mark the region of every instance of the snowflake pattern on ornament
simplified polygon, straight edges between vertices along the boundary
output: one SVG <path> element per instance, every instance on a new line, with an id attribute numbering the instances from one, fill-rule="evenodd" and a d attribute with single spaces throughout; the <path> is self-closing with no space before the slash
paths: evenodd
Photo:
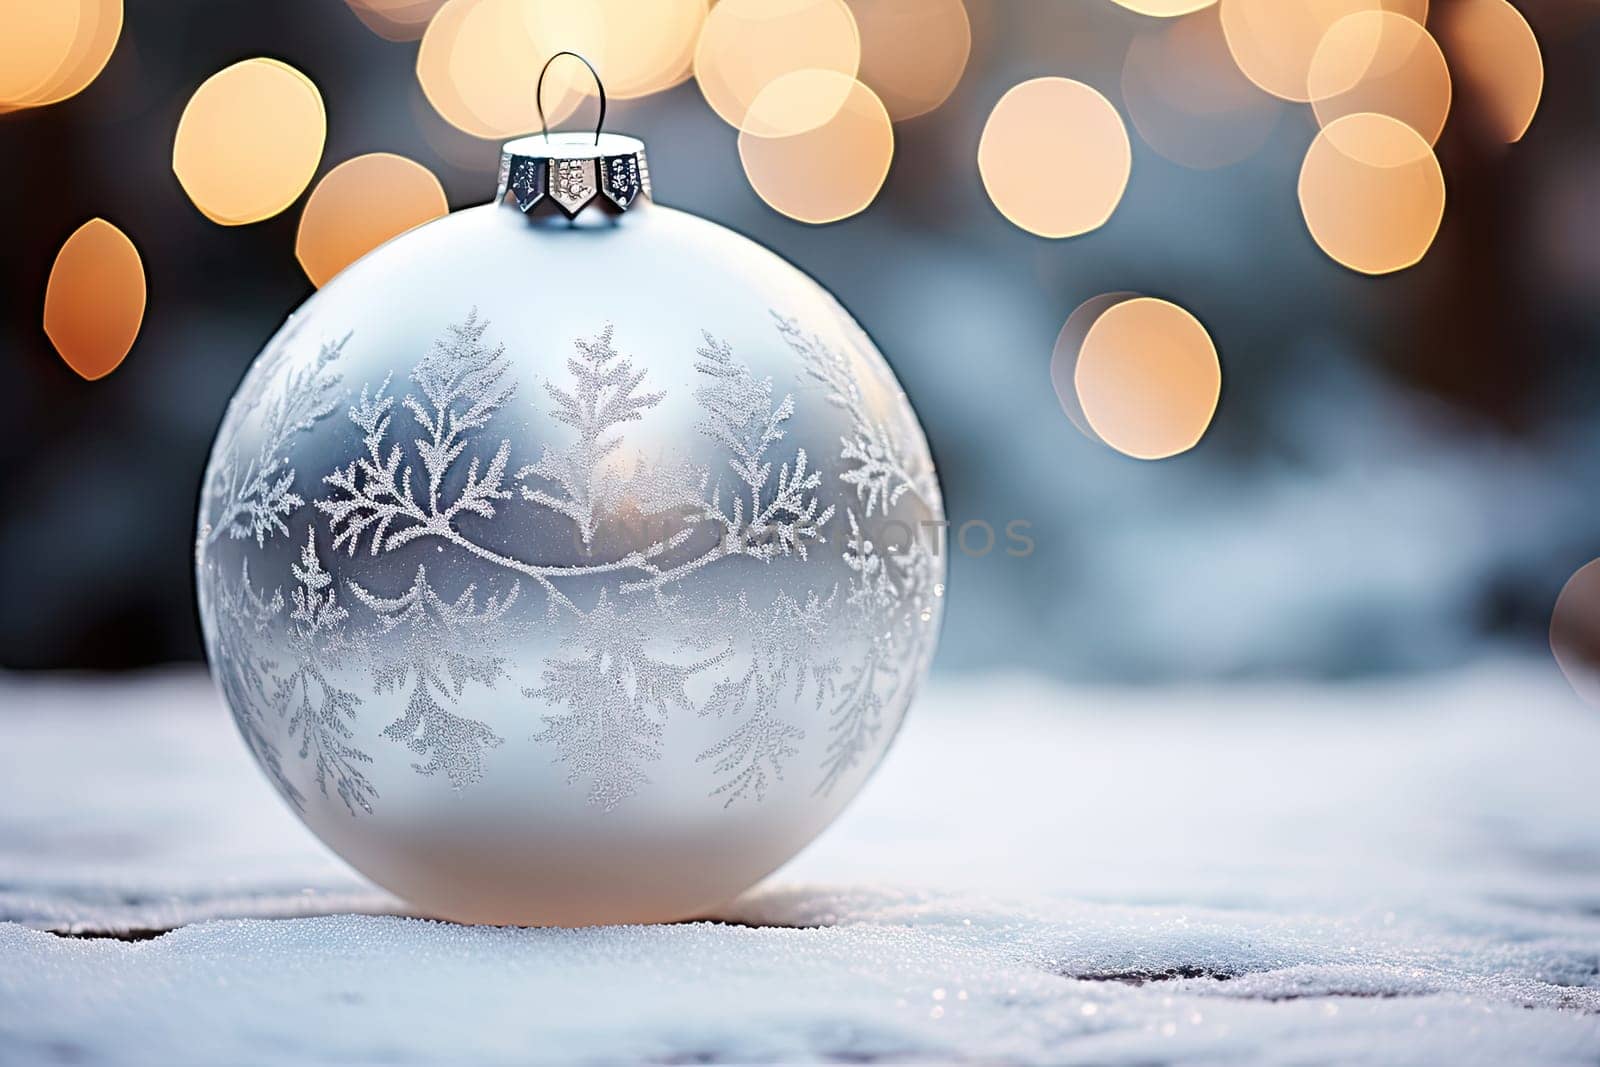
<path id="1" fill-rule="evenodd" d="M 329 679 L 348 642 L 342 628 L 349 614 L 338 602 L 333 577 L 324 569 L 316 552 L 314 528 L 308 526 L 306 542 L 299 562 L 290 566 L 299 586 L 293 590 L 289 634 L 292 659 L 289 672 L 278 679 L 273 700 L 288 721 L 288 736 L 301 738 L 299 759 L 312 761 L 315 782 L 326 797 L 330 778 L 342 802 L 353 814 L 357 808 L 370 814 L 377 794 L 360 765 L 372 763 L 372 758 L 353 744 L 353 723 L 361 698 Z"/>
<path id="2" fill-rule="evenodd" d="M 853 573 L 845 600 L 848 627 L 867 642 L 868 652 L 850 668 L 831 710 L 830 739 L 817 792 L 827 794 L 847 772 L 857 766 L 878 739 L 883 708 L 903 696 L 901 690 L 923 674 L 934 643 L 924 633 L 934 617 L 933 601 L 944 593 L 937 581 L 937 561 L 919 531 L 907 530 L 904 545 L 878 547 L 864 532 L 854 510 L 846 510 L 849 532 L 843 560 Z M 918 432 L 903 395 L 896 406 L 897 422 L 891 426 L 871 417 L 849 358 L 814 334 L 808 335 L 792 320 L 773 313 L 780 332 L 801 361 L 804 375 L 825 387 L 829 402 L 850 416 L 851 432 L 840 437 L 841 482 L 853 488 L 867 518 L 885 513 L 909 493 L 932 515 L 942 515 L 942 501 L 931 467 L 913 473 L 906 459 Z"/>
<path id="3" fill-rule="evenodd" d="M 379 793 L 366 774 L 373 758 L 355 742 L 361 697 L 350 689 L 353 674 L 365 671 L 375 694 L 404 698 L 403 710 L 380 734 L 415 754 L 414 770 L 463 790 L 484 777 L 487 751 L 506 743 L 491 727 L 459 710 L 470 690 L 494 691 L 509 679 L 512 645 L 534 622 L 515 611 L 524 581 L 541 592 L 546 621 L 563 624 L 563 637 L 521 696 L 543 707 L 530 741 L 547 747 L 591 803 L 607 811 L 640 792 L 677 716 L 719 725 L 718 738 L 696 756 L 712 778 L 707 796 L 726 805 L 761 802 L 801 752 L 808 733 L 779 709 L 809 705 L 827 719 L 827 735 L 814 793 L 827 794 L 882 740 L 885 707 L 901 706 L 931 652 L 939 564 L 919 537 L 904 546 L 874 544 L 865 523 L 912 496 L 934 517 L 941 507 L 931 467 L 907 460 L 923 451 L 907 404 L 888 422 L 873 418 L 856 376 L 870 365 L 775 314 L 777 332 L 801 360 L 796 385 L 822 388 L 848 422 L 830 480 L 853 506 L 837 512 L 804 447 L 785 447 L 797 395 L 752 372 L 728 343 L 706 332 L 694 362 L 696 430 L 722 457 L 705 466 L 628 449 L 628 426 L 644 421 L 668 398 L 618 346 L 612 326 L 575 343 L 563 376 L 544 381 L 540 418 L 561 429 L 530 462 L 514 463 L 512 441 L 490 430 L 518 393 L 503 346 L 488 341 L 490 324 L 474 311 L 446 329 L 410 371 L 410 389 L 398 396 L 391 377 L 363 384 L 346 411 L 360 438 L 359 454 L 324 476 L 324 493 L 306 507 L 287 459 L 292 441 L 337 408 L 340 376 L 333 368 L 350 337 L 324 345 L 306 367 L 283 375 L 285 342 L 252 375 L 207 486 L 200 555 L 222 535 L 266 544 L 301 508 L 324 524 L 332 552 L 380 558 L 419 543 L 445 554 L 394 596 L 328 572 L 317 552 L 317 521 L 307 527 L 290 604 L 251 585 L 247 561 L 237 583 L 218 582 L 213 658 L 245 739 L 292 804 L 305 805 L 262 714 L 274 708 L 321 794 L 333 791 L 351 814 L 371 812 Z M 759 603 L 746 591 L 718 598 L 699 617 L 683 612 L 683 582 L 709 568 L 807 560 L 828 541 L 837 529 L 846 581 Z M 491 532 L 507 512 L 530 507 L 569 527 L 582 556 L 576 563 L 523 558 Z M 503 570 L 508 583 L 481 596 L 475 583 L 446 593 L 452 557 Z M 259 410 L 259 445 L 240 467 L 237 417 Z M 624 524 L 641 518 L 660 530 L 641 547 Z M 262 650 L 283 649 L 283 668 Z"/>
<path id="4" fill-rule="evenodd" d="M 279 370 L 292 348 L 287 344 L 280 345 L 271 358 L 251 375 L 240 395 L 238 411 L 230 413 L 229 424 L 235 428 L 231 439 L 218 446 L 222 461 L 211 471 L 204 491 L 209 506 L 201 533 L 200 550 L 225 536 L 237 539 L 253 538 L 261 548 L 268 537 L 289 532 L 285 520 L 306 501 L 294 490 L 296 471 L 287 464 L 287 453 L 296 436 L 308 431 L 337 408 L 335 393 L 342 377 L 333 367 L 349 339 L 348 333 L 343 339 L 322 345 L 315 360 L 307 367 L 290 370 L 279 385 Z M 237 437 L 248 416 L 264 404 L 259 444 L 253 455 L 240 458 Z"/>
<path id="5" fill-rule="evenodd" d="M 796 745 L 805 738 L 805 731 L 773 714 L 772 709 L 783 699 L 802 700 L 810 689 L 816 708 L 822 708 L 836 693 L 836 679 L 843 667 L 836 656 L 827 656 L 827 638 L 839 593 L 835 590 L 824 599 L 811 590 L 803 603 L 782 592 L 764 609 L 753 608 L 745 592 L 732 603 L 718 602 L 687 641 L 704 646 L 723 646 L 725 658 L 742 653 L 748 664 L 742 673 L 717 683 L 698 714 L 739 723 L 725 738 L 699 754 L 696 762 L 713 761 L 713 770 L 722 780 L 710 795 L 724 797 L 724 807 L 742 799 L 764 800 L 769 783 L 783 780 L 785 761 L 799 754 Z"/>
<path id="6" fill-rule="evenodd" d="M 511 631 L 506 616 L 519 595 L 516 582 L 505 596 L 490 595 L 482 608 L 478 607 L 475 586 L 470 584 L 452 601 L 441 597 L 431 586 L 424 567 L 419 564 L 412 585 L 399 597 L 387 598 L 372 593 L 353 581 L 348 583 L 355 597 L 374 612 L 378 620 L 364 651 L 371 660 L 374 685 L 377 693 L 408 692 L 402 716 L 384 729 L 382 736 L 404 744 L 411 752 L 428 759 L 412 766 L 421 774 L 432 775 L 442 771 L 457 791 L 483 777 L 483 749 L 500 745 L 503 741 L 483 722 L 454 714 L 449 708 L 472 682 L 491 689 L 505 676 L 506 657 L 496 652 Z M 398 649 L 387 639 L 399 635 Z"/>
<path id="7" fill-rule="evenodd" d="M 569 390 L 547 381 L 543 384 L 554 403 L 550 417 L 577 432 L 577 439 L 569 447 L 556 449 L 547 444 L 538 462 L 521 468 L 516 475 L 524 499 L 557 511 L 573 521 L 586 548 L 592 544 L 598 510 L 616 504 L 615 480 L 605 477 L 605 464 L 623 444 L 622 425 L 637 421 L 664 398 L 664 393 L 639 391 L 646 372 L 634 369 L 631 360 L 620 356 L 612 345 L 613 329 L 608 325 L 595 341 L 576 341 L 577 354 L 566 362 L 573 381 Z M 538 488 L 540 481 L 550 488 Z"/>
<path id="8" fill-rule="evenodd" d="M 208 583 L 218 594 L 214 614 L 216 625 L 210 652 L 224 696 L 242 736 L 280 792 L 298 809 L 303 808 L 304 796 L 286 774 L 280 753 L 267 728 L 262 712 L 272 704 L 268 688 L 276 685 L 277 662 L 267 654 L 272 627 L 285 605 L 280 588 L 269 597 L 252 586 L 248 556 L 241 563 L 237 584 L 218 574 L 215 562 L 206 564 L 212 580 Z"/>

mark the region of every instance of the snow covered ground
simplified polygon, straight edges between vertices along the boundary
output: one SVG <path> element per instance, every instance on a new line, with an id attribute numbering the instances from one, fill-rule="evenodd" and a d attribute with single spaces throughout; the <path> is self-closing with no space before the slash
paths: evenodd
<path id="1" fill-rule="evenodd" d="M 270 792 L 198 671 L 109 682 L 0 678 L 0 921 L 0 1062 L 358 1062 L 441 1059 L 479 1063 L 842 1061 L 1596 1063 L 1600 1044 L 1600 714 L 1580 707 L 1549 664 L 1500 661 L 1452 674 L 1386 682 L 1089 690 L 1017 676 L 938 680 L 918 706 L 884 768 L 835 828 L 765 885 L 705 923 L 576 931 L 464 928 L 412 918 L 325 853 Z"/>

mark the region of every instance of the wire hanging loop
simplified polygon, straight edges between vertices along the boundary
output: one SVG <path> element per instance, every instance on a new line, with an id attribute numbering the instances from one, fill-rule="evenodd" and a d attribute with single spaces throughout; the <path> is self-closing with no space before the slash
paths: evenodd
<path id="1" fill-rule="evenodd" d="M 607 100 L 603 83 L 595 67 L 586 57 L 574 51 L 563 50 L 555 53 L 547 60 L 540 73 L 536 87 L 536 105 L 541 123 L 542 134 L 545 140 L 549 139 L 548 124 L 542 100 L 542 90 L 546 74 L 555 61 L 564 56 L 569 56 L 583 63 L 593 77 L 598 90 L 599 114 L 595 131 L 595 143 L 598 147 L 605 119 Z"/>

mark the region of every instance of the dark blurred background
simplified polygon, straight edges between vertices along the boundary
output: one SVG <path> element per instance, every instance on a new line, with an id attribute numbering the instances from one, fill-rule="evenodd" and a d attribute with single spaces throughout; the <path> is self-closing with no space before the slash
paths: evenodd
<path id="1" fill-rule="evenodd" d="M 1032 237 L 1004 221 L 985 196 L 974 157 L 985 117 L 1006 88 L 1025 78 L 1057 73 L 1093 84 L 1119 105 L 1122 55 L 1148 20 L 1099 0 L 968 0 L 974 47 L 964 79 L 941 109 L 896 125 L 896 158 L 886 186 L 868 212 L 832 226 L 807 227 L 767 209 L 742 177 L 734 133 L 709 110 L 692 81 L 652 98 L 615 104 L 607 125 L 648 139 L 657 197 L 735 228 L 779 251 L 835 291 L 880 342 L 920 412 L 940 463 L 952 521 L 1031 522 L 1033 555 L 954 556 L 943 668 L 1027 666 L 1075 678 L 1155 679 L 1274 674 L 1342 675 L 1448 665 L 1504 644 L 1538 647 L 1561 583 L 1600 550 L 1598 333 L 1600 329 L 1600 158 L 1593 133 L 1600 104 L 1600 5 L 1577 0 L 1519 2 L 1542 43 L 1547 81 L 1538 118 L 1519 145 L 1496 145 L 1473 125 L 1471 85 L 1457 82 L 1455 108 L 1438 147 L 1449 191 L 1443 228 L 1422 264 L 1390 278 L 1365 278 L 1333 264 L 1309 239 L 1296 202 L 1296 172 L 1317 126 L 1307 108 L 1287 108 L 1263 150 L 1215 172 L 1183 169 L 1133 137 L 1133 178 L 1118 213 L 1100 231 L 1061 242 Z M 188 96 L 214 70 L 252 55 L 279 57 L 311 76 L 327 101 L 329 133 L 322 171 L 360 152 L 395 151 L 434 169 L 456 208 L 491 198 L 497 149 L 452 130 L 427 105 L 413 75 L 416 45 L 382 41 L 337 0 L 128 0 L 123 37 L 106 71 L 82 94 L 54 106 L 0 116 L 0 666 L 113 670 L 201 656 L 192 601 L 191 552 L 197 487 L 212 435 L 236 382 L 279 322 L 313 290 L 293 257 L 298 205 L 266 223 L 228 229 L 210 223 L 186 200 L 170 168 L 173 133 Z M 1050 389 L 1051 346 L 1065 318 L 1085 298 L 1132 289 L 1178 301 L 1205 322 L 1222 356 L 1223 398 L 1211 431 L 1193 452 L 1157 464 L 1130 460 L 1078 434 Z M 143 333 L 121 369 L 100 382 L 83 382 L 55 355 L 40 325 L 45 282 L 60 242 L 93 215 L 116 222 L 141 250 L 150 292 Z"/>

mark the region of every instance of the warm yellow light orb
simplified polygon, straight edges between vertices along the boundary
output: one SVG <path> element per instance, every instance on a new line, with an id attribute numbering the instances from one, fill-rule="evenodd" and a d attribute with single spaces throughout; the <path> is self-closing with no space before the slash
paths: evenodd
<path id="1" fill-rule="evenodd" d="M 1240 70 L 1258 87 L 1285 100 L 1309 102 L 1308 77 L 1317 47 L 1334 24 L 1354 13 L 1384 10 L 1381 0 L 1220 0 L 1221 21 L 1231 53 Z"/>
<path id="2" fill-rule="evenodd" d="M 641 97 L 673 87 L 691 77 L 697 43 L 709 9 L 708 0 L 595 0 L 601 6 L 606 36 L 606 50 L 601 70 L 608 94 L 618 99 Z"/>
<path id="3" fill-rule="evenodd" d="M 121 230 L 104 219 L 94 218 L 74 232 L 61 247 L 50 272 L 44 303 L 43 329 L 64 361 L 87 381 L 102 378 L 119 366 L 137 338 L 146 305 L 146 281 L 138 250 Z"/>
<path id="4" fill-rule="evenodd" d="M 1408 124 L 1431 144 L 1437 141 L 1450 110 L 1452 93 L 1450 74 L 1442 51 L 1427 30 L 1410 18 L 1387 11 L 1360 12 L 1340 20 L 1327 32 L 1314 55 L 1308 77 L 1308 90 L 1318 122 L 1323 126 L 1345 115 L 1368 112 L 1388 115 Z"/>
<path id="5" fill-rule="evenodd" d="M 886 108 L 870 89 L 852 77 L 830 70 L 801 70 L 778 77 L 756 96 L 739 137 L 740 158 L 752 187 L 770 207 L 792 218 L 814 224 L 832 222 L 857 214 L 872 202 L 886 179 L 894 149 L 893 128 Z M 793 126 L 793 116 L 806 113 L 810 101 L 838 101 L 824 121 Z M 757 133 L 760 129 L 797 131 L 770 136 Z"/>
<path id="6" fill-rule="evenodd" d="M 719 0 L 704 22 L 694 61 L 695 77 L 707 102 L 726 123 L 741 128 L 754 99 L 775 79 L 792 72 L 814 69 L 833 71 L 854 79 L 861 62 L 861 41 L 856 22 L 843 0 Z"/>
<path id="7" fill-rule="evenodd" d="M 851 0 L 851 8 L 859 29 L 861 41 L 860 79 L 877 93 L 895 122 L 935 110 L 948 98 L 964 73 L 971 52 L 971 28 L 963 0 Z"/>
<path id="8" fill-rule="evenodd" d="M 287 208 L 308 185 L 319 164 L 326 138 L 326 117 L 320 92 L 305 74 L 275 59 L 257 58 L 239 62 L 209 77 L 194 93 L 181 115 L 174 142 L 172 169 L 189 198 L 204 215 L 221 225 L 242 225 L 272 217 Z"/>
<path id="9" fill-rule="evenodd" d="M 550 56 L 563 49 L 579 50 L 604 69 L 605 29 L 602 8 L 593 4 L 567 4 L 546 0 L 448 0 L 432 19 L 419 47 L 416 67 L 419 84 L 436 112 L 458 130 L 486 140 L 499 140 L 540 129 L 535 90 L 539 73 Z M 544 87 L 545 116 L 552 125 L 569 116 L 594 89 L 588 70 L 575 60 L 559 61 L 550 68 Z"/>
<path id="10" fill-rule="evenodd" d="M 77 40 L 82 12 L 76 0 L 0 0 L 0 107 L 22 106 L 32 96 L 44 89 L 67 61 Z"/>
<path id="11" fill-rule="evenodd" d="M 1326 254 L 1344 266 L 1368 274 L 1388 274 L 1416 264 L 1428 250 L 1438 230 L 1444 210 L 1445 190 L 1441 168 L 1426 140 L 1407 124 L 1384 114 L 1362 113 L 1339 118 L 1320 131 L 1307 153 L 1299 180 L 1299 197 L 1303 215 L 1313 239 Z"/>
<path id="12" fill-rule="evenodd" d="M 124 14 L 122 0 L 58 0 L 57 5 L 62 10 L 75 7 L 77 11 L 76 31 L 66 51 L 58 55 L 47 44 L 31 58 L 36 61 L 47 55 L 57 55 L 55 69 L 31 91 L 20 97 L 8 98 L 0 90 L 0 111 L 17 108 L 45 106 L 74 96 L 92 83 L 105 67 L 121 36 Z M 0 0 L 0 39 L 7 31 L 6 0 Z M 8 45 L 0 41 L 0 71 L 4 70 Z M 0 72 L 0 82 L 8 81 L 7 75 Z M 15 47 L 21 42 L 12 40 L 10 46 Z M 47 6 L 34 4 L 35 9 Z"/>
<path id="13" fill-rule="evenodd" d="M 349 159 L 329 171 L 314 187 L 301 216 L 296 239 L 296 257 L 312 283 L 320 287 L 351 263 L 393 237 L 449 212 L 442 185 L 431 171 L 408 158 L 388 153 L 373 153 Z"/>
<path id="14" fill-rule="evenodd" d="M 1197 444 L 1210 425 L 1220 396 L 1221 370 L 1216 349 L 1207 331 L 1189 311 L 1169 302 L 1146 296 L 1114 302 L 1099 315 L 1087 331 L 1074 371 L 1074 386 L 1085 420 L 1096 435 L 1109 446 L 1131 457 L 1147 460 L 1162 459 L 1187 451 Z"/>
<path id="15" fill-rule="evenodd" d="M 1120 116 L 1103 94 L 1080 82 L 1056 76 L 1025 81 L 1009 90 L 995 106 L 986 123 L 979 143 L 978 162 L 983 183 L 996 208 L 1015 225 L 1040 236 L 1059 238 L 1082 234 L 1105 224 L 1120 202 L 1131 174 L 1131 144 Z"/>
<path id="16" fill-rule="evenodd" d="M 1471 83 L 1486 103 L 1490 125 L 1501 139 L 1508 143 L 1516 142 L 1526 133 L 1536 113 L 1544 87 L 1544 68 L 1539 44 L 1524 16 L 1505 0 L 1456 0 L 1447 7 L 1441 7 L 1439 18 L 1440 35 L 1461 78 Z"/>

